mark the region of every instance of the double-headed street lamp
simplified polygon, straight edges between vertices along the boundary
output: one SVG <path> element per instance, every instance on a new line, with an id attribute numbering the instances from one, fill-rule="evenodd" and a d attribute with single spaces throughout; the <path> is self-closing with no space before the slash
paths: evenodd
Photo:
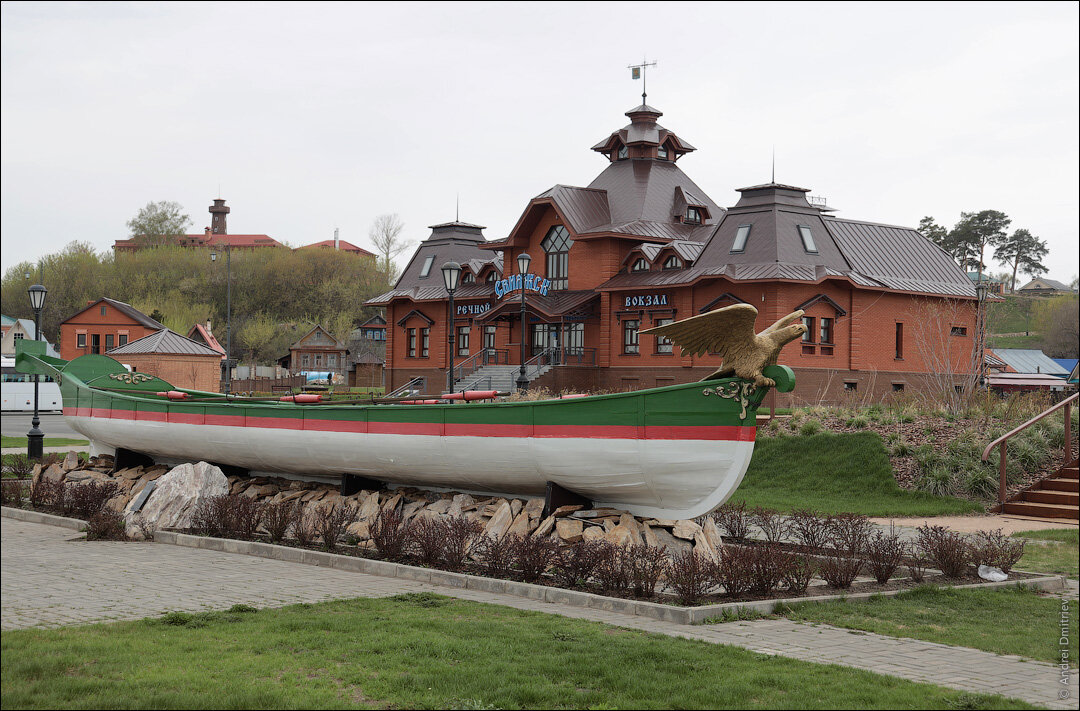
<path id="1" fill-rule="evenodd" d="M 521 290 L 521 322 L 520 369 L 516 384 L 518 390 L 523 393 L 528 390 L 529 380 L 526 375 L 526 342 L 528 334 L 526 315 L 526 301 L 525 276 L 528 271 L 531 260 L 531 256 L 523 252 L 517 256 L 518 271 L 522 279 Z"/>
<path id="2" fill-rule="evenodd" d="M 227 316 L 226 357 L 224 365 L 223 391 L 227 396 L 231 390 L 232 359 L 231 361 L 231 245 L 226 244 L 224 248 L 226 256 L 227 280 Z M 216 251 L 211 251 L 210 255 L 212 263 L 216 261 L 218 255 Z"/>
<path id="3" fill-rule="evenodd" d="M 447 375 L 447 393 L 452 393 L 454 389 L 454 380 L 453 376 L 455 352 L 455 329 L 454 294 L 458 286 L 462 266 L 458 262 L 449 261 L 442 265 L 441 269 L 443 274 L 444 284 L 449 296 L 448 315 L 448 345 L 449 365 Z"/>
<path id="4" fill-rule="evenodd" d="M 32 420 L 32 426 L 28 434 L 28 458 L 32 460 L 40 460 L 43 455 L 43 443 L 44 433 L 40 430 L 39 407 L 39 375 L 35 373 L 33 377 L 34 387 L 34 412 Z M 40 317 L 48 290 L 40 284 L 29 286 L 28 293 L 32 309 L 34 310 L 35 330 L 34 337 L 35 341 L 40 340 Z"/>

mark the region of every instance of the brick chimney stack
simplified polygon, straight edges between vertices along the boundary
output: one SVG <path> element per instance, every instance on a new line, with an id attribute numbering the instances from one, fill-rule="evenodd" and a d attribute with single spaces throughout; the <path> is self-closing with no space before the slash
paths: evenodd
<path id="1" fill-rule="evenodd" d="M 212 217 L 211 230 L 211 234 L 222 235 L 227 234 L 226 216 L 230 212 L 230 208 L 225 205 L 225 199 L 218 198 L 213 201 L 213 205 L 209 207 L 209 211 Z"/>

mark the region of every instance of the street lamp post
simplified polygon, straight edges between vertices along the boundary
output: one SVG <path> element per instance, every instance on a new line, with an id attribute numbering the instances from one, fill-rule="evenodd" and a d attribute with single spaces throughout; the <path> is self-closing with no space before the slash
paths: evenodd
<path id="1" fill-rule="evenodd" d="M 977 327 L 976 350 L 977 386 L 983 386 L 986 380 L 985 375 L 986 321 L 986 309 L 985 304 L 990 286 L 983 280 L 976 284 L 977 300 Z"/>
<path id="2" fill-rule="evenodd" d="M 224 248 L 226 256 L 227 280 L 227 323 L 226 346 L 226 357 L 224 367 L 224 392 L 227 396 L 231 390 L 231 370 L 232 366 L 231 353 L 231 245 L 226 244 Z M 216 251 L 212 251 L 210 254 L 212 261 L 216 261 L 218 255 Z"/>
<path id="3" fill-rule="evenodd" d="M 452 393 L 454 389 L 454 380 L 453 376 L 456 339 L 455 335 L 454 294 L 458 286 L 462 266 L 458 262 L 449 261 L 443 264 L 441 268 L 444 280 L 444 285 L 449 295 L 448 316 L 448 345 L 449 365 L 447 375 L 447 393 Z"/>
<path id="4" fill-rule="evenodd" d="M 529 380 L 526 375 L 525 365 L 526 361 L 526 343 L 528 332 L 526 313 L 526 292 L 524 279 L 528 271 L 531 260 L 531 256 L 523 252 L 517 256 L 518 271 L 522 279 L 521 290 L 521 322 L 520 367 L 519 373 L 516 383 L 517 389 L 522 393 L 526 392 L 529 384 Z"/>
<path id="5" fill-rule="evenodd" d="M 40 460 L 43 455 L 43 443 L 44 433 L 40 430 L 39 407 L 39 375 L 34 373 L 34 412 L 32 420 L 32 426 L 28 434 L 28 460 Z M 39 284 L 29 287 L 28 292 L 35 319 L 35 341 L 40 340 L 40 317 L 48 290 L 43 286 Z"/>

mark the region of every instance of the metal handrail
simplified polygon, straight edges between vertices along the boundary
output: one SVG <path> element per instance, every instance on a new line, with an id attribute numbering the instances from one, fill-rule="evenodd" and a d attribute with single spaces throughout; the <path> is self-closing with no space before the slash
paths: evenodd
<path id="1" fill-rule="evenodd" d="M 388 399 L 397 397 L 407 394 L 413 394 L 420 391 L 424 388 L 426 381 L 425 377 L 421 376 L 417 376 L 391 392 L 386 394 L 383 399 Z"/>
<path id="2" fill-rule="evenodd" d="M 1071 457 L 1072 447 L 1071 412 L 1072 403 L 1077 399 L 1080 393 L 1075 393 L 1060 402 L 990 443 L 985 449 L 982 455 L 982 461 L 986 462 L 992 449 L 1000 443 L 999 458 L 999 503 L 1004 504 L 1006 500 L 1006 478 L 1007 440 L 1060 408 L 1064 408 L 1065 426 L 1065 450 L 1066 462 Z"/>
<path id="3" fill-rule="evenodd" d="M 509 364 L 509 349 L 484 348 L 479 351 L 460 363 L 455 364 L 455 373 L 454 378 L 455 382 L 460 379 L 478 370 L 482 367 L 491 364 Z"/>

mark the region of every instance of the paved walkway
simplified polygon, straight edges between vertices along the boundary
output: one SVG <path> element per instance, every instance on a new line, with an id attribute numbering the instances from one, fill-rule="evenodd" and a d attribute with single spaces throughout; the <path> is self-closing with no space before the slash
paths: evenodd
<path id="1" fill-rule="evenodd" d="M 430 591 L 465 599 L 597 621 L 623 627 L 722 644 L 819 663 L 833 663 L 973 692 L 997 693 L 1053 708 L 1076 708 L 1077 674 L 1072 672 L 1069 700 L 1059 700 L 1058 670 L 1053 665 L 962 648 L 782 620 L 766 620 L 702 626 L 682 626 L 634 616 L 360 574 L 246 556 L 157 544 L 86 542 L 68 530 L 4 518 L 2 522 L 0 566 L 2 629 L 44 627 L 153 616 L 169 610 L 195 611 L 244 603 L 265 607 L 338 598 L 384 596 L 413 591 Z M 1055 620 L 1049 620 L 1048 634 L 1056 636 Z"/>

